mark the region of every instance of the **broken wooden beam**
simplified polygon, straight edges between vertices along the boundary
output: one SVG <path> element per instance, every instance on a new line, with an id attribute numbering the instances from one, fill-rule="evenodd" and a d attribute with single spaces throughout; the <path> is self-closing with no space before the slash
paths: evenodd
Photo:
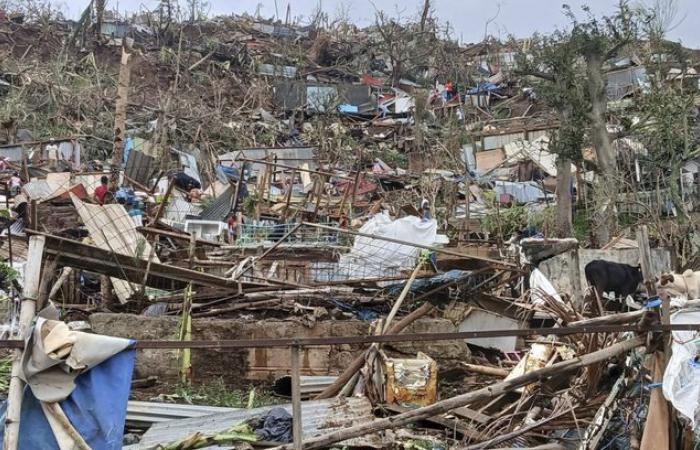
<path id="1" fill-rule="evenodd" d="M 171 238 L 183 241 L 189 242 L 191 238 L 190 237 L 190 233 L 184 232 L 176 232 L 165 230 L 158 229 L 151 226 L 144 227 L 137 227 L 137 230 L 147 235 L 157 235 Z M 219 247 L 223 244 L 216 242 L 207 240 L 199 238 L 197 238 L 195 242 L 198 244 L 216 247 Z"/>
<path id="2" fill-rule="evenodd" d="M 141 259 L 115 253 L 77 241 L 64 238 L 31 230 L 26 230 L 28 235 L 37 236 L 43 236 L 46 242 L 45 253 L 51 256 L 60 256 L 62 264 L 71 267 L 125 280 L 139 284 L 143 283 L 144 274 L 148 267 L 148 274 L 145 285 L 152 287 L 174 289 L 182 289 L 189 283 L 196 285 L 223 288 L 238 288 L 239 284 L 233 280 L 208 274 L 193 270 L 152 262 L 149 268 L 149 262 Z M 239 285 L 244 289 L 252 287 L 263 287 L 268 285 L 261 283 L 243 282 Z"/>
<path id="3" fill-rule="evenodd" d="M 510 370 L 497 367 L 493 367 L 466 363 L 462 363 L 462 365 L 467 371 L 479 374 L 493 376 L 501 377 L 505 377 L 509 375 Z"/>

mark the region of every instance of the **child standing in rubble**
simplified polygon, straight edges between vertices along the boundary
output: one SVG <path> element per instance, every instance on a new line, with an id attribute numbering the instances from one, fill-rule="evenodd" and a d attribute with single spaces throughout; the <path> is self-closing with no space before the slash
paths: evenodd
<path id="1" fill-rule="evenodd" d="M 431 214 L 429 201 L 428 200 L 424 198 L 421 203 L 422 219 L 424 221 L 428 221 L 432 219 Z"/>
<path id="2" fill-rule="evenodd" d="M 230 213 L 227 222 L 228 228 L 229 244 L 235 244 L 238 234 L 238 226 L 239 224 L 237 216 L 235 212 Z"/>
<path id="3" fill-rule="evenodd" d="M 10 179 L 10 191 L 12 196 L 15 196 L 19 194 L 21 189 L 22 182 L 18 172 L 14 172 L 12 177 Z"/>

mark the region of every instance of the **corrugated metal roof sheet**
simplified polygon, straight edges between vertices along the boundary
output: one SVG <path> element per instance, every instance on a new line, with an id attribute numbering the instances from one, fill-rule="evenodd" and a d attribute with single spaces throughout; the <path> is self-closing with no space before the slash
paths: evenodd
<path id="1" fill-rule="evenodd" d="M 125 169 L 125 173 L 127 177 L 145 186 L 148 186 L 148 182 L 155 172 L 155 158 L 133 148 L 129 153 L 129 157 Z"/>
<path id="2" fill-rule="evenodd" d="M 173 196 L 169 202 L 165 212 L 165 218 L 173 222 L 184 224 L 187 215 L 198 216 L 202 211 L 201 205 L 189 202 L 178 196 Z"/>
<path id="3" fill-rule="evenodd" d="M 214 220 L 223 221 L 231 210 L 232 202 L 234 194 L 234 190 L 233 186 L 230 186 L 220 195 L 206 208 L 201 212 L 200 216 L 202 220 Z"/>
<path id="4" fill-rule="evenodd" d="M 54 191 L 50 186 L 46 179 L 38 179 L 29 182 L 23 185 L 22 189 L 29 199 L 34 200 L 40 200 L 44 198 L 49 197 Z"/>
<path id="5" fill-rule="evenodd" d="M 282 405 L 235 411 L 213 415 L 172 421 L 155 424 L 143 435 L 139 448 L 144 449 L 153 448 L 159 444 L 171 442 L 184 438 L 195 432 L 200 432 L 205 434 L 222 432 L 243 421 L 262 416 L 275 407 L 280 407 L 292 414 L 292 408 L 291 404 Z M 303 436 L 307 438 L 327 432 L 333 429 L 343 428 L 374 419 L 370 402 L 364 397 L 350 397 L 302 402 Z"/>
<path id="6" fill-rule="evenodd" d="M 315 155 L 316 147 L 268 147 L 264 148 L 251 148 L 232 151 L 219 156 L 219 161 L 227 165 L 234 161 L 234 163 L 243 159 L 264 160 L 268 157 L 275 158 L 280 164 L 293 167 L 299 167 L 304 164 L 308 164 L 310 170 L 315 170 L 317 166 Z M 258 163 L 253 163 L 248 166 L 251 171 L 258 172 L 264 169 L 265 165 Z M 239 167 L 240 163 L 234 166 Z"/>
<path id="7" fill-rule="evenodd" d="M 296 67 L 270 64 L 260 64 L 258 67 L 258 73 L 262 75 L 277 76 L 288 78 L 295 78 L 297 71 Z"/>

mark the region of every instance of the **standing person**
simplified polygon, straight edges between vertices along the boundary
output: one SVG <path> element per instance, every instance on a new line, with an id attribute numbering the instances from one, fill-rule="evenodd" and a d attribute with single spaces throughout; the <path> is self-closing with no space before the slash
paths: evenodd
<path id="1" fill-rule="evenodd" d="M 427 221 L 431 220 L 431 218 L 430 205 L 428 200 L 424 198 L 421 203 L 422 217 L 422 221 Z"/>
<path id="2" fill-rule="evenodd" d="M 227 223 L 228 224 L 228 228 L 229 244 L 235 244 L 238 234 L 238 221 L 235 213 L 230 213 Z"/>
<path id="3" fill-rule="evenodd" d="M 101 183 L 95 190 L 93 196 L 94 200 L 102 206 L 105 202 L 106 196 L 109 191 L 109 179 L 105 174 L 101 178 Z"/>
<path id="4" fill-rule="evenodd" d="M 49 164 L 50 170 L 57 170 L 58 164 L 59 154 L 59 150 L 58 146 L 54 144 L 51 144 L 46 146 L 47 157 Z"/>
<path id="5" fill-rule="evenodd" d="M 14 172 L 12 177 L 10 179 L 10 186 L 11 194 L 14 196 L 19 194 L 21 189 L 22 182 L 18 172 Z"/>
<path id="6" fill-rule="evenodd" d="M 446 84 L 446 99 L 448 102 L 454 98 L 455 94 L 455 89 L 454 84 L 452 80 L 448 80 Z"/>

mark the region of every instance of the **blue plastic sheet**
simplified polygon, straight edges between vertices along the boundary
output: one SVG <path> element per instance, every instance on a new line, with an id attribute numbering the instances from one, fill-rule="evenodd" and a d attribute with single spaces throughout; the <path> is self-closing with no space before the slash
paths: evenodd
<path id="1" fill-rule="evenodd" d="M 131 151 L 132 150 L 134 149 L 135 145 L 134 139 L 131 137 L 127 137 L 124 142 L 123 157 L 123 164 L 126 165 Z"/>
<path id="2" fill-rule="evenodd" d="M 122 444 L 127 405 L 135 359 L 135 350 L 131 349 L 119 353 L 76 378 L 76 387 L 69 397 L 59 404 L 71 423 L 93 450 L 118 450 L 122 448 Z M 28 387 L 24 393 L 20 426 L 19 450 L 60 449 L 39 402 Z M 7 405 L 5 401 L 0 408 L 2 416 L 0 427 L 0 441 L 4 436 L 4 421 Z"/>
<path id="3" fill-rule="evenodd" d="M 417 279 L 411 284 L 410 292 L 414 294 L 419 294 L 427 292 L 434 288 L 450 282 L 462 279 L 466 279 L 470 277 L 472 272 L 470 271 L 458 270 L 454 269 L 434 276 L 429 278 Z M 388 294 L 391 295 L 398 295 L 403 289 L 406 283 L 404 282 L 387 286 Z"/>
<path id="4" fill-rule="evenodd" d="M 487 82 L 488 83 L 483 83 L 467 91 L 467 95 L 477 95 L 483 93 L 499 91 L 499 87 L 493 83 Z"/>
<path id="5" fill-rule="evenodd" d="M 341 113 L 359 113 L 359 107 L 355 105 L 347 104 L 342 104 L 338 106 L 338 111 Z"/>

